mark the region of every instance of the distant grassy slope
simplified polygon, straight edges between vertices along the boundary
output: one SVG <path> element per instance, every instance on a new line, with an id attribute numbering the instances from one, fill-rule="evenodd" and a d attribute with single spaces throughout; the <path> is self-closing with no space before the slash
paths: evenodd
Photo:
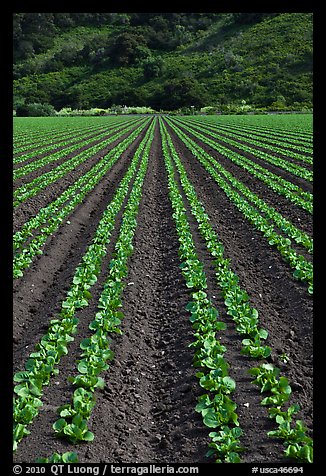
<path id="1" fill-rule="evenodd" d="M 56 108 L 67 106 L 84 108 L 93 107 L 108 107 L 114 104 L 139 105 L 150 105 L 156 108 L 171 109 L 188 105 L 202 106 L 245 102 L 259 107 L 310 106 L 312 101 L 312 32 L 313 26 L 312 13 L 284 13 L 255 23 L 245 24 L 233 22 L 231 14 L 222 14 L 207 28 L 188 32 L 186 26 L 172 25 L 171 34 L 183 38 L 175 48 L 156 47 L 146 30 L 153 25 L 122 25 L 76 26 L 56 32 L 52 45 L 46 50 L 16 61 L 14 68 L 14 88 L 16 101 L 52 103 Z M 137 53 L 139 57 L 135 60 L 128 59 L 120 64 L 113 60 L 112 46 L 121 32 L 139 36 L 141 47 Z M 144 64 L 149 61 L 154 64 L 159 56 L 160 65 L 154 73 L 146 74 Z"/>

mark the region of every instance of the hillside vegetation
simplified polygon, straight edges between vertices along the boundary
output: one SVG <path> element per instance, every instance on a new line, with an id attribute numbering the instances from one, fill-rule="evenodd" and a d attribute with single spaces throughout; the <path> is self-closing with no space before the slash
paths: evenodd
<path id="1" fill-rule="evenodd" d="M 116 105 L 139 106 L 149 106 L 157 110 L 174 110 L 182 108 L 215 106 L 224 111 L 235 106 L 280 110 L 310 108 L 312 104 L 312 43 L 313 21 L 311 13 L 30 13 L 15 13 L 14 18 L 14 108 L 31 103 L 51 104 L 56 110 L 66 107 L 88 109 L 93 107 L 106 108 Z"/>

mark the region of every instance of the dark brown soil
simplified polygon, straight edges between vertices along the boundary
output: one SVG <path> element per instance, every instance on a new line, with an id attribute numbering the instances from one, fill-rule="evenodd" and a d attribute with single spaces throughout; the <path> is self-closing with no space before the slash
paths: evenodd
<path id="1" fill-rule="evenodd" d="M 112 336 L 111 348 L 116 354 L 108 370 L 102 374 L 106 382 L 105 389 L 96 393 L 97 402 L 89 422 L 89 429 L 95 433 L 94 442 L 75 446 L 55 438 L 52 428 L 58 406 L 69 402 L 73 390 L 66 377 L 75 373 L 75 363 L 79 356 L 79 342 L 89 334 L 88 325 L 94 318 L 96 307 L 118 232 L 122 212 L 118 215 L 100 277 L 91 291 L 93 296 L 89 306 L 80 312 L 78 331 L 68 353 L 60 362 L 60 372 L 45 389 L 40 414 L 29 427 L 31 434 L 22 440 L 14 456 L 15 462 L 34 462 L 37 457 L 49 456 L 55 452 L 77 451 L 81 463 L 109 462 L 114 463 L 209 463 L 214 460 L 206 458 L 209 429 L 203 425 L 201 417 L 194 409 L 201 391 L 192 363 L 192 327 L 185 307 L 190 297 L 179 267 L 178 242 L 168 195 L 167 179 L 157 125 L 137 220 L 138 224 L 134 238 L 134 251 L 129 261 L 129 270 L 123 297 L 124 318 L 121 325 L 122 334 Z M 267 342 L 272 348 L 271 360 L 289 380 L 293 390 L 291 401 L 300 403 L 301 411 L 297 418 L 302 418 L 312 434 L 312 299 L 308 294 L 305 286 L 294 280 L 288 267 L 279 255 L 244 218 L 173 132 L 168 128 L 178 153 L 221 241 L 243 288 L 248 292 L 251 304 L 258 310 L 261 324 L 269 333 Z M 34 346 L 46 331 L 48 323 L 56 314 L 70 284 L 74 271 L 93 235 L 101 216 L 124 173 L 139 142 L 139 138 L 96 188 L 69 218 L 47 243 L 45 252 L 14 286 L 14 369 L 20 371 Z M 265 434 L 274 427 L 265 408 L 260 405 L 261 395 L 248 374 L 248 369 L 257 363 L 240 354 L 241 339 L 228 315 L 216 281 L 213 263 L 200 236 L 186 199 L 184 200 L 198 253 L 204 264 L 208 282 L 208 294 L 219 311 L 220 319 L 227 323 L 227 330 L 220 333 L 227 350 L 226 357 L 230 365 L 230 374 L 238 384 L 232 397 L 238 406 L 237 411 L 244 435 L 241 441 L 246 450 L 241 458 L 243 462 L 286 462 L 282 455 L 283 445 Z M 280 209 L 291 216 L 296 209 L 285 200 Z M 279 357 L 286 351 L 290 361 L 284 365 Z M 262 186 L 251 177 L 253 188 Z"/>

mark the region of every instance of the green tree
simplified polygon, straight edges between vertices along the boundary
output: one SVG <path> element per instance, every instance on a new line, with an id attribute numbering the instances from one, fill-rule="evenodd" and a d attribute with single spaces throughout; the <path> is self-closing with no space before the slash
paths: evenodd
<path id="1" fill-rule="evenodd" d="M 144 78 L 147 80 L 161 76 L 164 72 L 165 68 L 164 59 L 160 56 L 156 56 L 158 57 L 149 57 L 145 59 L 142 63 Z"/>
<path id="2" fill-rule="evenodd" d="M 141 65 L 143 61 L 145 61 L 151 58 L 151 51 L 147 46 L 139 45 L 134 49 L 134 57 L 133 59 L 136 65 Z"/>
<path id="3" fill-rule="evenodd" d="M 79 52 L 80 52 L 77 46 L 73 44 L 69 43 L 62 47 L 61 51 L 55 53 L 53 59 L 67 66 L 71 66 L 75 64 L 78 61 L 79 57 Z"/>
<path id="4" fill-rule="evenodd" d="M 156 104 L 150 105 L 156 109 L 175 110 L 184 107 L 189 107 L 194 106 L 195 108 L 202 107 L 207 103 L 208 97 L 207 91 L 205 89 L 196 79 L 190 78 L 184 78 L 180 79 L 173 79 L 166 82 L 164 84 L 161 92 L 157 93 L 153 102 Z"/>
<path id="5" fill-rule="evenodd" d="M 35 103 L 29 103 L 31 104 L 26 104 L 18 106 L 16 111 L 16 115 L 21 117 L 28 116 L 38 117 L 43 116 L 54 116 L 55 114 L 55 110 L 53 106 L 49 104 Z"/>
<path id="6" fill-rule="evenodd" d="M 124 32 L 117 36 L 110 48 L 108 52 L 110 56 L 112 61 L 116 64 L 123 66 L 134 64 L 137 58 L 137 54 L 139 55 L 140 51 L 139 47 L 146 47 L 146 42 L 144 37 L 140 35 L 136 35 L 132 33 L 128 32 Z"/>

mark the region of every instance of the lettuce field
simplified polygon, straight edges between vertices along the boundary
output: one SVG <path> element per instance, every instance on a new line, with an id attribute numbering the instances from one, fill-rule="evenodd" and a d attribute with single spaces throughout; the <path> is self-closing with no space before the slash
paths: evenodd
<path id="1" fill-rule="evenodd" d="M 285 465 L 313 462 L 313 382 L 312 378 L 313 264 L 313 174 L 312 115 L 290 114 L 246 116 L 131 116 L 14 118 L 13 266 L 14 288 L 14 370 L 13 441 L 15 462 L 146 463 L 281 463 Z"/>

